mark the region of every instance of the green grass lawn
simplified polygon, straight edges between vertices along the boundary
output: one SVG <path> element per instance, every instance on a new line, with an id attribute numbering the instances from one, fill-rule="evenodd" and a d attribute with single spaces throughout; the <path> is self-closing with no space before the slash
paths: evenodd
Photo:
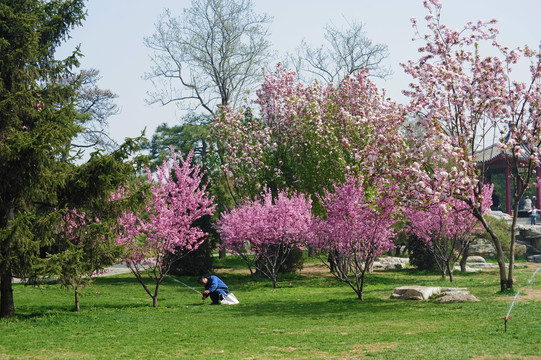
<path id="1" fill-rule="evenodd" d="M 220 262 L 216 272 L 230 287 L 240 301 L 237 306 L 210 306 L 210 300 L 203 302 L 198 294 L 170 279 L 161 286 L 158 308 L 153 308 L 150 300 L 131 274 L 99 278 L 82 299 L 80 312 L 72 312 L 73 303 L 72 294 L 56 285 L 38 288 L 13 285 L 17 317 L 0 321 L 0 358 L 19 359 L 208 359 L 455 359 L 541 359 L 541 272 L 532 283 L 528 282 L 536 268 L 534 264 L 516 269 L 517 289 L 521 292 L 505 332 L 503 319 L 514 297 L 498 295 L 499 279 L 495 271 L 463 275 L 457 272 L 453 286 L 466 287 L 482 301 L 475 303 L 442 304 L 432 301 L 402 301 L 388 298 L 394 287 L 405 285 L 449 286 L 449 281 L 442 281 L 437 273 L 417 272 L 411 269 L 381 272 L 369 275 L 364 302 L 358 301 L 352 289 L 330 277 L 311 259 L 301 273 L 280 278 L 279 289 L 274 290 L 270 281 L 265 279 L 252 280 L 234 257 Z M 195 278 L 181 277 L 182 281 L 199 289 Z"/>

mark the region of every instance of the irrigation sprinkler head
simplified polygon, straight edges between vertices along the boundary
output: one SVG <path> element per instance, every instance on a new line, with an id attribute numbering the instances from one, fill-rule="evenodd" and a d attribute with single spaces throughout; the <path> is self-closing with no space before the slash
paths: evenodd
<path id="1" fill-rule="evenodd" d="M 507 323 L 510 319 L 510 317 L 504 317 L 502 318 L 504 321 L 505 332 L 507 332 Z"/>

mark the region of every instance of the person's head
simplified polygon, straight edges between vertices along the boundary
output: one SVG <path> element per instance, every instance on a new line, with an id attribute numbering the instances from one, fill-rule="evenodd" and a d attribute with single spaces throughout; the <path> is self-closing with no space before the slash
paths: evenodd
<path id="1" fill-rule="evenodd" d="M 205 285 L 208 281 L 208 280 L 205 276 L 201 276 L 198 280 L 198 283 L 202 285 Z"/>

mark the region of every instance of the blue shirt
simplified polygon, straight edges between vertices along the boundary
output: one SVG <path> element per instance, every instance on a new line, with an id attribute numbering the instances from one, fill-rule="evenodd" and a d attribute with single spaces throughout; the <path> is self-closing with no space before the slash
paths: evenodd
<path id="1" fill-rule="evenodd" d="M 212 276 L 207 277 L 208 281 L 205 285 L 205 289 L 210 291 L 211 293 L 216 291 L 228 293 L 228 288 L 226 284 L 219 278 L 216 276 L 212 275 Z"/>

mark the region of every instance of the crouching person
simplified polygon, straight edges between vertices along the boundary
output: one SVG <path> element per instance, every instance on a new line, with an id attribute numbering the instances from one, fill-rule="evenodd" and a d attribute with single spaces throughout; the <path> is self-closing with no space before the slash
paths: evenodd
<path id="1" fill-rule="evenodd" d="M 199 278 L 198 282 L 205 287 L 205 290 L 202 294 L 203 300 L 210 296 L 212 303 L 216 305 L 220 304 L 220 301 L 224 299 L 229 293 L 228 287 L 221 279 L 213 275 L 208 277 L 202 276 Z"/>

